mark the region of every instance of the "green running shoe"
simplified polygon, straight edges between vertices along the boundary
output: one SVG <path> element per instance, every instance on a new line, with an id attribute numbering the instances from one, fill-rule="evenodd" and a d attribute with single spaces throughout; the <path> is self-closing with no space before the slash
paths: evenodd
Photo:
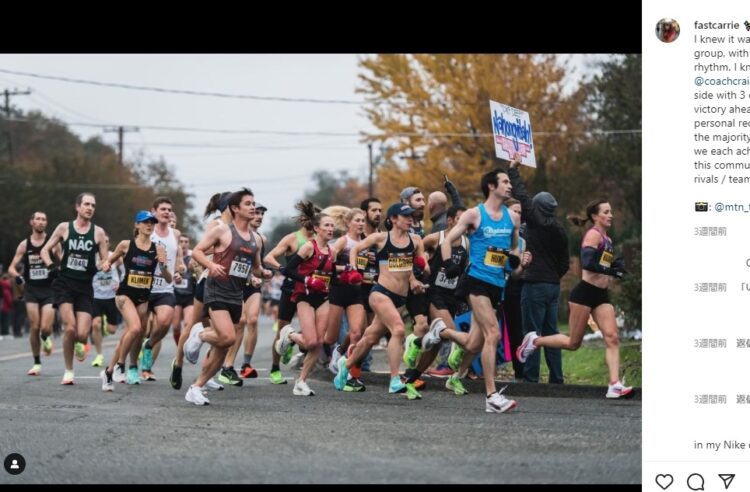
<path id="1" fill-rule="evenodd" d="M 422 398 L 422 395 L 416 389 L 413 383 L 408 383 L 404 386 L 406 387 L 406 391 L 407 399 L 411 400 L 420 399 Z"/>
<path id="2" fill-rule="evenodd" d="M 102 354 L 98 354 L 92 362 L 91 366 L 94 367 L 102 367 L 104 362 L 104 358 Z"/>
<path id="3" fill-rule="evenodd" d="M 344 392 L 364 392 L 366 388 L 363 383 L 361 383 L 358 379 L 352 378 L 347 381 L 343 389 Z"/>
<path id="4" fill-rule="evenodd" d="M 49 356 L 52 352 L 53 351 L 53 347 L 52 336 L 50 335 L 46 337 L 48 338 L 42 340 L 41 342 L 42 348 L 45 354 L 45 355 Z"/>
<path id="5" fill-rule="evenodd" d="M 231 368 L 223 368 L 218 379 L 220 383 L 227 385 L 233 385 L 239 387 L 243 386 L 243 381 L 236 372 L 234 368 L 230 367 Z"/>
<path id="6" fill-rule="evenodd" d="M 173 359 L 171 365 L 171 371 L 169 379 L 170 384 L 173 389 L 178 390 L 182 387 L 182 368 L 176 365 L 176 359 Z"/>
<path id="7" fill-rule="evenodd" d="M 286 379 L 284 377 L 280 370 L 275 370 L 277 371 L 273 371 L 269 374 L 269 378 L 273 385 L 274 384 L 286 384 L 288 383 Z"/>
<path id="8" fill-rule="evenodd" d="M 405 349 L 403 357 L 404 362 L 408 368 L 413 369 L 416 367 L 417 360 L 422 350 L 416 345 L 415 340 L 418 338 L 413 333 L 406 337 Z"/>
<path id="9" fill-rule="evenodd" d="M 449 390 L 453 391 L 457 395 L 462 396 L 460 395 L 465 395 L 469 393 L 465 388 L 462 383 L 459 377 L 455 375 L 449 377 L 446 381 L 445 387 Z"/>
<path id="10" fill-rule="evenodd" d="M 451 351 L 448 358 L 448 364 L 451 369 L 456 373 L 459 369 L 465 353 L 465 350 L 459 345 L 454 342 Z"/>

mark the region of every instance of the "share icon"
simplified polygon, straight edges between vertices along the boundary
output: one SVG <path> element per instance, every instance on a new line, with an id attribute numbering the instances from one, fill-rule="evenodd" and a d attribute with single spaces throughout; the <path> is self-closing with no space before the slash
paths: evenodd
<path id="1" fill-rule="evenodd" d="M 728 489 L 732 482 L 735 477 L 735 474 L 718 474 L 719 478 L 724 482 L 725 488 L 726 489 Z"/>

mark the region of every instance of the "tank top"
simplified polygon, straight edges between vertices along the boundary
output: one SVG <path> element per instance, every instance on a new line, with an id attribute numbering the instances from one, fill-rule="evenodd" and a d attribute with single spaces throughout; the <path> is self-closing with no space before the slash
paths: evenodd
<path id="1" fill-rule="evenodd" d="M 123 264 L 125 271 L 117 291 L 117 295 L 126 295 L 132 299 L 142 300 L 147 300 L 153 284 L 154 275 L 158 262 L 156 256 L 156 245 L 152 242 L 147 250 L 141 250 L 136 244 L 135 239 L 131 239 Z"/>
<path id="2" fill-rule="evenodd" d="M 440 246 L 445 241 L 445 231 L 439 231 L 439 243 L 435 253 L 430 261 L 430 270 L 431 272 L 429 282 L 432 287 L 441 291 L 454 291 L 457 285 L 459 277 L 447 278 L 444 271 L 441 271 L 441 266 L 443 262 L 442 253 Z M 454 263 L 458 265 L 464 270 L 468 260 L 467 242 L 465 236 L 461 236 L 461 243 L 457 246 L 452 246 L 451 251 L 451 257 Z"/>
<path id="3" fill-rule="evenodd" d="M 174 283 L 174 289 L 175 293 L 184 296 L 189 296 L 193 295 L 196 281 L 194 272 L 188 267 L 192 259 L 192 255 L 189 251 L 183 258 L 183 262 L 188 268 L 182 276 L 182 281 L 179 283 Z"/>
<path id="4" fill-rule="evenodd" d="M 415 247 L 410 234 L 409 237 L 409 244 L 402 248 L 395 247 L 390 239 L 390 232 L 388 232 L 386 242 L 383 248 L 376 253 L 376 258 L 378 262 L 380 271 L 388 271 L 393 273 L 404 272 L 409 272 L 413 270 L 413 260 Z"/>
<path id="5" fill-rule="evenodd" d="M 46 236 L 41 246 L 33 246 L 30 235 L 26 240 L 26 252 L 23 258 L 24 271 L 23 278 L 27 284 L 36 287 L 48 287 L 52 284 L 48 277 L 49 271 L 42 260 L 40 254 L 41 250 L 49 240 L 49 236 Z"/>
<path id="6" fill-rule="evenodd" d="M 167 256 L 167 266 L 170 272 L 174 274 L 176 265 L 178 247 L 178 243 L 174 233 L 174 229 L 168 226 L 168 233 L 166 237 L 161 236 L 154 230 L 151 235 L 151 241 L 157 245 L 161 245 L 165 248 Z M 161 272 L 161 268 L 158 268 L 154 276 L 153 286 L 151 291 L 153 294 L 170 293 L 174 293 L 174 283 L 166 281 Z"/>
<path id="7" fill-rule="evenodd" d="M 97 251 L 97 246 L 95 240 L 95 224 L 92 222 L 87 232 L 82 234 L 76 231 L 74 225 L 74 221 L 68 221 L 68 237 L 62 244 L 63 255 L 60 270 L 60 275 L 67 278 L 83 282 L 90 283 L 97 270 L 95 258 Z"/>
<path id="8" fill-rule="evenodd" d="M 602 236 L 598 246 L 595 261 L 604 268 L 611 268 L 614 258 L 614 248 L 610 237 L 606 233 L 595 226 L 590 228 L 597 231 Z"/>
<path id="9" fill-rule="evenodd" d="M 470 263 L 468 275 L 472 277 L 498 287 L 505 287 L 505 266 L 511 245 L 514 226 L 508 209 L 505 205 L 501 206 L 502 216 L 500 220 L 495 220 L 490 217 L 483 203 L 477 206 L 480 213 L 480 226 L 470 234 L 470 249 L 469 253 Z"/>
<path id="10" fill-rule="evenodd" d="M 232 238 L 228 247 L 224 251 L 213 253 L 213 262 L 224 267 L 226 275 L 222 277 L 208 277 L 206 281 L 204 299 L 205 303 L 219 302 L 243 305 L 243 289 L 250 275 L 257 250 L 254 234 L 250 231 L 250 239 L 246 240 L 241 236 L 232 222 L 229 226 Z"/>
<path id="11" fill-rule="evenodd" d="M 115 297 L 116 289 L 112 288 L 120 284 L 120 276 L 118 268 L 113 265 L 112 266 L 109 272 L 99 271 L 94 275 L 92 282 L 94 297 L 96 299 L 111 299 Z"/>
<path id="12" fill-rule="evenodd" d="M 314 250 L 314 254 L 309 258 L 305 260 L 299 265 L 298 272 L 301 275 L 306 277 L 309 276 L 322 280 L 326 285 L 326 290 L 319 294 L 327 294 L 331 284 L 334 265 L 329 254 L 323 254 L 319 248 L 316 241 L 311 240 Z M 306 286 L 301 282 L 295 281 L 293 301 L 298 295 L 306 293 Z"/>

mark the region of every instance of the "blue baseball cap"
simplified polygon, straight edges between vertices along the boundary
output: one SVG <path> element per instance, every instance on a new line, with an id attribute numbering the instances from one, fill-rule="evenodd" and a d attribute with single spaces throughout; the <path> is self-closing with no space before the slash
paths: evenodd
<path id="1" fill-rule="evenodd" d="M 389 207 L 387 214 L 388 218 L 397 215 L 406 216 L 410 216 L 416 211 L 407 204 L 399 203 L 395 203 Z"/>
<path id="2" fill-rule="evenodd" d="M 135 223 L 150 222 L 157 223 L 158 221 L 156 217 L 148 210 L 140 210 L 135 216 Z"/>

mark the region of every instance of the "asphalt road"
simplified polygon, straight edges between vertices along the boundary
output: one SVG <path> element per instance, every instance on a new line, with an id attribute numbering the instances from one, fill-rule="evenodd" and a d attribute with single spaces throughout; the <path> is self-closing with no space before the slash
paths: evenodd
<path id="1" fill-rule="evenodd" d="M 318 369 L 309 383 L 318 395 L 309 398 L 292 395 L 294 370 L 282 367 L 291 384 L 276 386 L 269 383 L 271 324 L 262 318 L 254 364 L 261 378 L 245 381 L 245 386 L 208 394 L 212 405 L 199 408 L 183 400 L 190 379 L 198 373 L 195 366 L 186 367 L 183 389 L 175 392 L 166 381 L 174 347 L 170 334 L 154 369 L 159 380 L 135 386 L 116 384 L 114 393 L 102 393 L 98 368 L 92 368 L 93 352 L 84 363 L 75 362 L 76 385 L 60 386 L 63 370 L 61 340 L 56 340 L 53 355 L 43 358 L 42 376 L 25 376 L 32 363 L 27 339 L 0 339 L 0 457 L 19 452 L 26 460 L 26 469 L 17 476 L 0 471 L 0 483 L 233 483 L 238 482 L 331 483 L 439 483 L 454 482 L 511 483 L 641 483 L 641 400 L 606 401 L 601 388 L 551 388 L 546 385 L 510 385 L 505 394 L 518 400 L 518 407 L 509 414 L 486 414 L 480 385 L 471 384 L 472 394 L 460 398 L 441 388 L 442 380 L 432 379 L 421 401 L 407 401 L 404 395 L 388 395 L 385 375 L 367 374 L 365 393 L 352 394 L 335 391 L 328 373 Z M 376 352 L 374 370 L 385 369 L 384 352 Z M 105 339 L 105 355 L 109 357 L 118 334 Z"/>

